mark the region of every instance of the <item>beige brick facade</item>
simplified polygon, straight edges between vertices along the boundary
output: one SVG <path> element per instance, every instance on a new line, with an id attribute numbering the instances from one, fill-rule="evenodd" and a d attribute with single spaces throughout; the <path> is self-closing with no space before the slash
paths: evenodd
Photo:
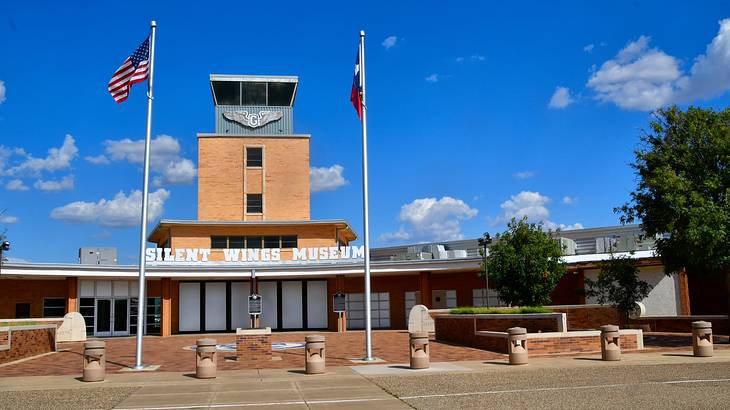
<path id="1" fill-rule="evenodd" d="M 310 219 L 309 146 L 309 136 L 247 136 L 209 135 L 198 135 L 198 220 L 217 221 L 265 220 L 288 221 L 295 220 L 304 221 Z M 263 167 L 245 167 L 245 151 L 247 147 L 263 147 Z M 263 214 L 246 214 L 246 194 L 259 194 L 263 194 Z"/>

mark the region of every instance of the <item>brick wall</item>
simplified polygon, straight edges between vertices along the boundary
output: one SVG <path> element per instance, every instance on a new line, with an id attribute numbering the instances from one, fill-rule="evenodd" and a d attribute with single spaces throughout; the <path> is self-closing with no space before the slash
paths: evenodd
<path id="1" fill-rule="evenodd" d="M 721 335 L 730 335 L 730 321 L 727 316 L 721 317 L 698 316 L 659 317 L 649 317 L 630 320 L 630 324 L 635 326 L 644 325 L 649 325 L 649 331 L 656 332 L 692 333 L 692 322 L 701 320 L 711 322 L 713 326 L 713 333 Z"/>
<path id="2" fill-rule="evenodd" d="M 36 280 L 0 279 L 0 315 L 0 319 L 10 319 L 15 318 L 15 311 L 16 303 L 30 303 L 30 318 L 38 318 L 42 317 L 43 311 L 43 300 L 45 297 L 62 298 L 67 298 L 67 284 L 65 278 L 61 278 L 58 280 Z"/>
<path id="3" fill-rule="evenodd" d="M 505 331 L 509 328 L 514 327 L 522 327 L 526 328 L 528 332 L 532 333 L 537 332 L 555 332 L 559 331 L 558 322 L 555 318 L 536 318 L 527 317 L 523 318 L 476 318 L 476 330 Z"/>
<path id="4" fill-rule="evenodd" d="M 264 220 L 310 220 L 309 137 L 263 136 L 247 137 L 221 135 L 213 138 L 207 137 L 198 137 L 198 220 L 251 220 L 262 219 L 244 215 L 244 186 L 263 194 L 264 200 Z M 263 146 L 264 165 L 263 170 L 244 167 L 245 146 Z"/>
<path id="5" fill-rule="evenodd" d="M 46 326 L 18 326 L 18 329 L 12 329 L 4 331 L 0 331 L 0 363 L 5 363 L 49 352 L 55 351 L 55 326 L 50 327 Z M 8 340 L 11 342 L 8 347 Z"/>
<path id="6" fill-rule="evenodd" d="M 236 353 L 237 361 L 247 368 L 263 368 L 271 365 L 272 355 L 271 335 L 270 332 L 267 334 L 236 334 Z"/>
<path id="7" fill-rule="evenodd" d="M 576 306 L 548 306 L 553 312 L 566 313 L 567 319 L 567 326 L 569 331 L 574 330 L 599 329 L 603 325 L 609 324 L 622 325 L 619 313 L 616 309 L 610 306 L 594 305 L 580 305 Z"/>
<path id="8" fill-rule="evenodd" d="M 529 355 L 567 354 L 578 353 L 591 353 L 600 352 L 600 333 L 594 330 L 593 335 L 570 335 L 570 333 L 561 333 L 559 337 L 536 334 L 529 334 L 526 344 Z M 474 335 L 472 343 L 467 346 L 480 348 L 491 351 L 506 354 L 508 353 L 508 339 L 506 333 L 502 332 L 478 332 Z M 623 350 L 637 350 L 637 334 L 622 334 L 620 338 L 620 345 Z"/>

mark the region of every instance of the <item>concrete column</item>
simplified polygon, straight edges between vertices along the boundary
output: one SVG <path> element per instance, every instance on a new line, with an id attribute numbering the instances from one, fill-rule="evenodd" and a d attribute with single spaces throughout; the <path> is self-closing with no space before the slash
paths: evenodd
<path id="1" fill-rule="evenodd" d="M 171 293 L 172 283 L 171 278 L 161 278 L 161 285 L 161 336 L 165 337 L 172 335 L 172 308 Z"/>
<path id="2" fill-rule="evenodd" d="M 67 287 L 66 304 L 66 313 L 74 312 L 78 311 L 78 277 L 67 277 L 66 280 Z"/>
<path id="3" fill-rule="evenodd" d="M 425 306 L 430 309 L 432 308 L 432 295 L 431 276 L 431 272 L 420 272 L 419 281 L 419 287 L 421 299 L 421 303 Z"/>
<path id="4" fill-rule="evenodd" d="M 691 315 L 690 301 L 688 281 L 686 269 L 683 268 L 678 274 L 679 293 L 680 299 L 680 315 Z"/>

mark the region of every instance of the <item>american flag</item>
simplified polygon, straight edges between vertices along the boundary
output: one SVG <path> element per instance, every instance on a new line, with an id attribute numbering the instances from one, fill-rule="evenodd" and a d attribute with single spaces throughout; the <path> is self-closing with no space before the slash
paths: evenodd
<path id="1" fill-rule="evenodd" d="M 127 58 L 124 62 L 116 71 L 113 75 L 108 85 L 108 90 L 116 102 L 120 103 L 126 100 L 129 94 L 129 91 L 132 85 L 144 81 L 148 76 L 149 50 L 149 36 L 134 52 L 131 56 Z"/>

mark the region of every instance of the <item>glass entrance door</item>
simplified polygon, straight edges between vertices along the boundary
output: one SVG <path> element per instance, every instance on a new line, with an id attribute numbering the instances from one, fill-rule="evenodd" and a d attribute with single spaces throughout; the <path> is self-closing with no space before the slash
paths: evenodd
<path id="1" fill-rule="evenodd" d="M 95 332 L 95 336 L 121 336 L 129 334 L 129 327 L 128 319 L 129 315 L 128 308 L 128 299 L 96 299 Z"/>

